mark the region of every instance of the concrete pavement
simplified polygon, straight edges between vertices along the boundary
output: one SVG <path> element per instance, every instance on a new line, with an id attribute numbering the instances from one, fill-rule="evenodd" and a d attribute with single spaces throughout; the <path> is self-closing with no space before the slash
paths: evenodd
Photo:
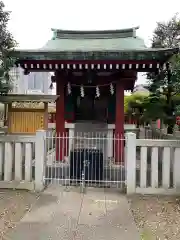
<path id="1" fill-rule="evenodd" d="M 86 194 L 80 194 L 79 189 L 74 187 L 70 189 L 55 185 L 53 185 L 46 189 L 30 212 L 26 214 L 24 218 L 20 222 L 15 229 L 8 233 L 5 239 L 12 240 L 51 240 L 98 240 L 117 240 L 125 240 L 139 240 L 140 236 L 133 220 L 126 197 L 118 193 L 111 192 L 110 189 L 104 190 L 105 189 L 88 188 Z"/>

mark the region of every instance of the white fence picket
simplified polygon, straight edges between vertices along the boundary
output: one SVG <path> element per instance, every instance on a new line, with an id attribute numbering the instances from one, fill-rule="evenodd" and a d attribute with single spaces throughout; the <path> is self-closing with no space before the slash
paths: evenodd
<path id="1" fill-rule="evenodd" d="M 21 181 L 22 179 L 22 162 L 23 152 L 22 143 L 15 143 L 15 180 L 17 181 Z"/>
<path id="2" fill-rule="evenodd" d="M 5 145 L 5 154 L 4 169 L 4 181 L 11 181 L 12 179 L 12 175 L 13 159 L 13 144 L 10 142 L 6 142 Z"/>
<path id="3" fill-rule="evenodd" d="M 166 189 L 168 189 L 170 186 L 170 149 L 169 147 L 165 147 L 163 150 L 162 165 L 162 187 Z"/>
<path id="4" fill-rule="evenodd" d="M 158 147 L 154 147 L 152 148 L 151 159 L 151 187 L 156 188 L 158 188 Z"/>
<path id="5" fill-rule="evenodd" d="M 140 163 L 140 187 L 143 188 L 147 187 L 147 147 L 143 147 L 141 148 Z"/>
<path id="6" fill-rule="evenodd" d="M 3 170 L 4 160 L 4 143 L 0 143 L 0 179 L 1 181 L 3 176 L 3 172 L 4 168 Z"/>
<path id="7" fill-rule="evenodd" d="M 180 178 L 179 174 L 180 168 L 180 148 L 175 148 L 174 159 L 174 176 L 173 174 L 174 178 L 174 185 L 175 189 L 180 189 Z"/>
<path id="8" fill-rule="evenodd" d="M 30 181 L 28 182 L 32 181 L 32 143 L 26 143 L 25 146 L 25 181 Z"/>

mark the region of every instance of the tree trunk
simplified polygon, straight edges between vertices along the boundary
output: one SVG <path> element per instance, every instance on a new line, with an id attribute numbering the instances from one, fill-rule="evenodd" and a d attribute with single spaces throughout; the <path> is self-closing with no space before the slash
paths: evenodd
<path id="1" fill-rule="evenodd" d="M 175 123 L 174 118 L 174 106 L 172 98 L 172 94 L 171 77 L 171 71 L 169 65 L 169 64 L 168 62 L 166 66 L 167 68 L 167 74 L 168 86 L 168 90 L 166 98 L 167 104 L 167 112 L 168 120 L 167 122 L 168 126 L 167 130 L 167 134 L 173 134 L 174 127 Z"/>
<path id="2" fill-rule="evenodd" d="M 167 118 L 168 116 L 167 123 L 168 127 L 167 130 L 167 134 L 173 134 L 175 122 L 174 109 L 173 103 L 171 98 L 171 94 L 168 100 L 168 97 L 167 100 L 167 107 L 168 105 L 167 109 L 168 107 L 167 112 Z"/>
<path id="3" fill-rule="evenodd" d="M 6 102 L 4 105 L 4 126 L 7 126 L 7 116 L 8 108 L 8 104 Z"/>
<path id="4" fill-rule="evenodd" d="M 168 123 L 167 134 L 173 134 L 174 127 L 174 123 L 171 122 L 170 124 L 170 122 Z"/>

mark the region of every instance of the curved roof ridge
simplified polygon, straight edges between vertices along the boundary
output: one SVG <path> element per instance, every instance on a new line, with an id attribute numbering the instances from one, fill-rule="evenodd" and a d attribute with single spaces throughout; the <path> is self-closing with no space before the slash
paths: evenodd
<path id="1" fill-rule="evenodd" d="M 58 31 L 66 33 L 84 33 L 84 34 L 88 33 L 86 34 L 91 33 L 102 33 L 117 32 L 125 32 L 139 29 L 139 26 L 135 26 L 137 27 L 127 28 L 119 29 L 115 29 L 99 30 L 75 30 L 65 29 L 61 29 L 51 28 L 52 31 Z"/>
<path id="2" fill-rule="evenodd" d="M 136 37 L 136 30 L 140 28 L 138 27 L 133 27 L 131 28 L 120 29 L 98 30 L 70 30 L 56 29 L 52 28 L 51 30 L 53 31 L 53 39 L 87 39 L 100 38 L 98 39 L 105 38 L 112 38 L 116 37 L 120 38 L 129 37 Z"/>

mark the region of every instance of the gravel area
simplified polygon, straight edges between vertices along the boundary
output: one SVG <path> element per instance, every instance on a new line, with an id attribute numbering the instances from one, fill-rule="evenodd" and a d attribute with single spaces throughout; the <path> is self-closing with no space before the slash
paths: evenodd
<path id="1" fill-rule="evenodd" d="M 27 211 L 29 211 L 31 207 L 35 203 L 39 196 L 35 193 L 31 193 L 26 191 L 6 190 L 0 190 L 0 239 L 6 239 L 4 235 L 8 232 L 7 231 L 15 227 L 18 222 L 20 221 Z"/>
<path id="2" fill-rule="evenodd" d="M 169 239 L 174 240 L 180 239 L 180 197 L 162 196 L 140 196 L 136 195 L 129 198 L 129 200 L 133 215 L 136 223 L 142 234 L 141 240 L 165 240 Z"/>

